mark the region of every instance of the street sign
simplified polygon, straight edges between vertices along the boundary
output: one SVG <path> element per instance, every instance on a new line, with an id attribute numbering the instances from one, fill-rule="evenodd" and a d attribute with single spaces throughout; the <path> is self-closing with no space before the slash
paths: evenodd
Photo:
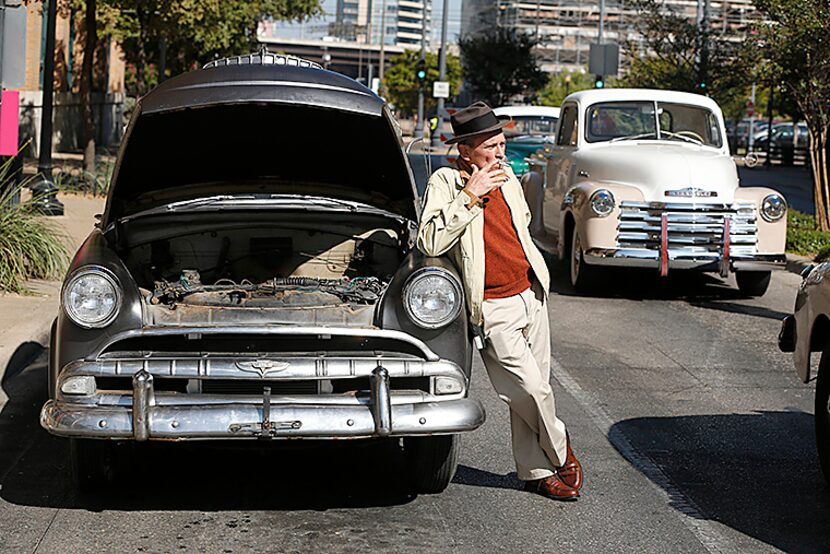
<path id="1" fill-rule="evenodd" d="M 619 56 L 619 45 L 615 44 L 603 44 L 591 43 L 589 53 L 589 73 L 596 75 L 606 76 L 613 76 L 618 74 Z"/>
<path id="2" fill-rule="evenodd" d="M 751 118 L 754 114 L 754 107 L 755 109 L 754 103 L 752 100 L 748 100 L 746 104 L 746 115 Z"/>
<path id="3" fill-rule="evenodd" d="M 0 87 L 10 89 L 22 88 L 25 83 L 25 68 L 26 26 L 27 8 L 18 2 L 11 2 L 7 0 L 0 0 L 0 5 L 5 1 L 5 7 L 0 7 Z"/>
<path id="4" fill-rule="evenodd" d="M 433 98 L 449 98 L 450 87 L 448 81 L 435 81 L 433 84 Z"/>

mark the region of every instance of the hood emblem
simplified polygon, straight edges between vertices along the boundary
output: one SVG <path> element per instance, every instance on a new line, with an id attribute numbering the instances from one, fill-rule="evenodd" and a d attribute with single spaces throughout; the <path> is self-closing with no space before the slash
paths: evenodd
<path id="1" fill-rule="evenodd" d="M 263 378 L 270 373 L 282 371 L 288 368 L 290 363 L 264 359 L 258 359 L 260 360 L 246 361 L 238 361 L 234 364 L 242 371 L 258 374 L 261 378 Z"/>
<path id="2" fill-rule="evenodd" d="M 681 189 L 669 190 L 665 191 L 665 196 L 670 197 L 682 197 L 686 198 L 697 197 L 716 197 L 718 192 L 705 190 L 695 187 L 688 187 Z"/>

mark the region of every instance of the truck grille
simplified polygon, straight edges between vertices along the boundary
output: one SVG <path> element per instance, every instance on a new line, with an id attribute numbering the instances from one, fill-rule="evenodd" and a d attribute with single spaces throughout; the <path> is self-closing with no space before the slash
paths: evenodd
<path id="1" fill-rule="evenodd" d="M 666 216 L 667 241 L 669 250 L 680 249 L 691 252 L 717 252 L 723 247 L 725 220 L 730 219 L 730 248 L 732 253 L 751 254 L 756 252 L 757 236 L 756 214 L 754 204 L 696 204 L 621 202 L 620 207 L 617 241 L 619 248 L 630 248 L 660 250 L 663 216 Z"/>

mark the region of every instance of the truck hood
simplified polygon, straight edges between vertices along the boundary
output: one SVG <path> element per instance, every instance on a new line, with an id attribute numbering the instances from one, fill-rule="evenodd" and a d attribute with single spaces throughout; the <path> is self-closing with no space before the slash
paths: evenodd
<path id="1" fill-rule="evenodd" d="M 728 203 L 733 201 L 735 190 L 739 184 L 736 167 L 731 157 L 719 151 L 690 144 L 625 143 L 621 142 L 594 147 L 575 155 L 574 171 L 576 175 L 583 171 L 587 173 L 589 181 L 621 184 L 636 187 L 642 192 L 646 201 L 667 202 L 689 202 L 694 201 Z"/>

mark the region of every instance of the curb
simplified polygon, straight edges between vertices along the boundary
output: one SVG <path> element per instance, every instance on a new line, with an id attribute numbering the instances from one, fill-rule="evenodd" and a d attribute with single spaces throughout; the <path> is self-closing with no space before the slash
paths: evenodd
<path id="1" fill-rule="evenodd" d="M 804 270 L 806 268 L 817 264 L 810 258 L 804 256 L 788 253 L 786 255 L 786 270 L 792 273 L 800 275 Z"/>

